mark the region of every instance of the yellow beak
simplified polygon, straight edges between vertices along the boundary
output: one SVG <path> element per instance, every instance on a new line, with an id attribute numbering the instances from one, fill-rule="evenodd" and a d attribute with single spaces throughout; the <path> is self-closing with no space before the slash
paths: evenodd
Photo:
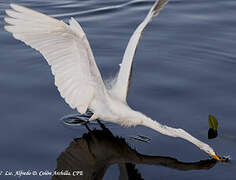
<path id="1" fill-rule="evenodd" d="M 222 160 L 218 157 L 220 156 L 215 155 L 217 154 L 213 155 L 210 154 L 210 156 L 214 159 L 218 161 L 220 161 Z"/>

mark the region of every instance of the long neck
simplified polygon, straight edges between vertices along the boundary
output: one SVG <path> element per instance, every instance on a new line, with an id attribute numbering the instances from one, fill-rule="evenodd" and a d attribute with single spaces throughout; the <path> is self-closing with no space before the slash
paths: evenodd
<path id="1" fill-rule="evenodd" d="M 204 150 L 205 147 L 208 146 L 207 144 L 197 139 L 184 130 L 179 128 L 175 128 L 169 127 L 165 125 L 163 125 L 147 117 L 143 120 L 142 125 L 146 126 L 155 130 L 161 133 L 162 134 L 173 137 L 177 137 L 182 138 L 192 143 L 201 149 Z"/>

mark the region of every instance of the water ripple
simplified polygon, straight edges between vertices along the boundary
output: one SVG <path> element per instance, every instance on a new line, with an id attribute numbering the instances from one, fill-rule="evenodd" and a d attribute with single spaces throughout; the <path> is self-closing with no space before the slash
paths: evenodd
<path id="1" fill-rule="evenodd" d="M 120 4 L 111 5 L 103 7 L 100 7 L 92 9 L 82 11 L 78 12 L 77 12 L 58 14 L 51 15 L 54 17 L 63 17 L 78 16 L 84 15 L 85 16 L 89 15 L 92 16 L 104 15 L 108 13 L 112 13 L 119 10 L 119 11 L 123 9 L 125 7 L 131 6 L 134 7 L 144 7 L 144 5 L 150 5 L 154 2 L 153 1 L 137 0 L 134 0 Z M 59 7 L 63 7 L 64 9 L 64 5 L 60 5 Z M 66 7 L 70 7 L 72 6 L 68 6 Z M 73 7 L 75 7 L 74 5 Z"/>

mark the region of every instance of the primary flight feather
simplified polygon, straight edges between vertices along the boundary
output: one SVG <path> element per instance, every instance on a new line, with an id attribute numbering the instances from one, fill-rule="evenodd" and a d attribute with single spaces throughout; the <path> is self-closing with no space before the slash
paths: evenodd
<path id="1" fill-rule="evenodd" d="M 217 160 L 220 160 L 213 149 L 205 143 L 195 138 L 182 129 L 177 128 L 173 128 L 163 125 L 141 113 L 130 108 L 126 102 L 126 100 L 133 60 L 138 43 L 145 28 L 154 16 L 158 15 L 161 10 L 166 4 L 168 0 L 157 0 L 149 11 L 145 19 L 137 28 L 131 37 L 125 51 L 118 75 L 113 86 L 109 89 L 105 86 L 95 61 L 93 54 L 86 36 L 83 30 L 77 21 L 73 18 L 70 18 L 69 25 L 63 22 L 51 17 L 22 6 L 10 3 L 11 9 L 6 11 L 7 16 L 5 20 L 7 24 L 4 29 L 12 33 L 15 38 L 22 41 L 26 44 L 39 51 L 47 61 L 50 66 L 55 79 L 55 83 L 61 95 L 70 106 L 72 108 L 76 108 L 82 115 L 88 109 L 92 111 L 93 115 L 89 121 L 99 118 L 103 120 L 129 127 L 130 126 L 143 125 L 153 129 L 165 135 L 175 137 L 179 137 L 191 142 Z"/>
<path id="2" fill-rule="evenodd" d="M 4 27 L 6 30 L 12 33 L 15 38 L 20 40 L 40 52 L 44 56 L 51 68 L 52 72 L 55 77 L 55 83 L 61 95 L 72 108 L 77 108 L 78 111 L 83 114 L 87 109 L 95 95 L 96 91 L 104 92 L 104 84 L 96 64 L 88 41 L 84 32 L 79 24 L 72 17 L 68 25 L 63 22 L 32 10 L 15 4 L 11 4 L 12 10 L 6 10 L 6 14 L 10 17 L 6 17 L 5 20 L 9 25 Z"/>

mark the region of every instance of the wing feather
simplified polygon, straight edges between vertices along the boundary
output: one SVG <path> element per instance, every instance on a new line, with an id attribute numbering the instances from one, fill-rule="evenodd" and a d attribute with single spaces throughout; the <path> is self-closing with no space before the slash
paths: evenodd
<path id="1" fill-rule="evenodd" d="M 126 99 L 129 86 L 129 82 L 132 69 L 132 64 L 135 53 L 138 43 L 145 28 L 152 19 L 153 17 L 158 15 L 162 8 L 167 4 L 168 0 L 156 0 L 155 4 L 153 5 L 148 14 L 142 23 L 138 26 L 133 34 L 130 39 L 124 54 L 122 62 L 120 65 L 120 70 L 117 77 L 116 82 L 111 91 L 116 97 L 125 102 L 126 102 Z"/>
<path id="2" fill-rule="evenodd" d="M 43 14 L 16 4 L 11 4 L 11 9 L 6 11 L 7 16 L 5 20 L 8 25 L 4 26 L 6 30 L 12 33 L 15 38 L 22 41 L 26 44 L 39 51 L 44 56 L 51 68 L 52 72 L 55 77 L 55 83 L 61 95 L 72 108 L 76 108 L 82 114 L 87 110 L 98 90 L 100 95 L 104 93 L 105 87 L 99 71 L 96 64 L 87 38 L 83 30 L 77 21 L 72 17 L 68 25 L 63 22 Z"/>

